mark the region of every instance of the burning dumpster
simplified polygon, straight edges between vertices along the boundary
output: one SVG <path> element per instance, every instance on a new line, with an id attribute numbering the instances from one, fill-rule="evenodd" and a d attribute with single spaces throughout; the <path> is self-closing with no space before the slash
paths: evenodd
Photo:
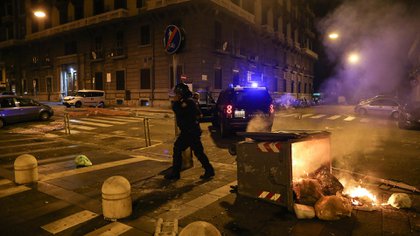
<path id="1" fill-rule="evenodd" d="M 237 144 L 237 169 L 238 193 L 245 196 L 261 199 L 282 206 L 287 207 L 288 211 L 293 211 L 294 198 L 296 198 L 293 184 L 299 179 L 318 173 L 320 169 L 328 172 L 327 175 L 331 173 L 330 133 L 325 131 L 290 131 L 256 132 L 242 132 L 237 134 L 247 139 Z"/>

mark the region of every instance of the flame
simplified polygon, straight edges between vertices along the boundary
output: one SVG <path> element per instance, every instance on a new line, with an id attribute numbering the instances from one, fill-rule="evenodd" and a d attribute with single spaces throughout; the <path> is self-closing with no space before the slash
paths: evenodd
<path id="1" fill-rule="evenodd" d="M 347 189 L 345 189 L 344 194 L 345 194 L 349 195 L 352 199 L 352 203 L 355 205 L 360 205 L 362 204 L 360 200 L 361 199 L 367 199 L 371 201 L 373 205 L 376 205 L 377 201 L 377 199 L 375 195 L 365 188 L 358 186 L 359 187 L 354 187 Z"/>

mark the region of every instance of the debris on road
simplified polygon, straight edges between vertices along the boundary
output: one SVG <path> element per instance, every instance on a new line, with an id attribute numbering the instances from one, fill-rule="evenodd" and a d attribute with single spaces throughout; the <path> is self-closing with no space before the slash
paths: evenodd
<path id="1" fill-rule="evenodd" d="M 403 208 L 411 208 L 412 204 L 412 202 L 408 194 L 404 193 L 393 193 L 388 200 L 388 204 L 389 204 L 393 207 L 398 209 Z"/>

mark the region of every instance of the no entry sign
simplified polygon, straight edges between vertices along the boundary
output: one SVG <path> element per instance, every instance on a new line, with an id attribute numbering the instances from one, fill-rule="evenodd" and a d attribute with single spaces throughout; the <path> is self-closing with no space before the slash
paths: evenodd
<path id="1" fill-rule="evenodd" d="M 163 44 L 164 49 L 168 54 L 172 54 L 177 52 L 180 48 L 182 44 L 183 40 L 183 35 L 182 31 L 176 26 L 174 25 L 170 25 L 168 26 L 167 26 L 164 33 Z"/>

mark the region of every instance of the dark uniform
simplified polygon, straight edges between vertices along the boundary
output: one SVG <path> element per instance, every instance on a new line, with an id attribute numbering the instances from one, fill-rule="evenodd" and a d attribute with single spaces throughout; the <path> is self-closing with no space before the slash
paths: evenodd
<path id="1" fill-rule="evenodd" d="M 190 146 L 195 155 L 202 165 L 206 172 L 199 178 L 207 179 L 214 176 L 214 170 L 208 159 L 208 158 L 204 152 L 203 146 L 201 142 L 201 129 L 199 125 L 198 119 L 201 113 L 195 102 L 191 97 L 191 93 L 189 90 L 187 85 L 183 84 L 178 84 L 175 89 L 176 93 L 182 97 L 177 101 L 173 102 L 172 108 L 176 117 L 177 125 L 180 129 L 180 133 L 174 144 L 173 153 L 173 168 L 171 173 L 165 175 L 165 179 L 179 179 L 182 165 L 182 152 Z"/>

